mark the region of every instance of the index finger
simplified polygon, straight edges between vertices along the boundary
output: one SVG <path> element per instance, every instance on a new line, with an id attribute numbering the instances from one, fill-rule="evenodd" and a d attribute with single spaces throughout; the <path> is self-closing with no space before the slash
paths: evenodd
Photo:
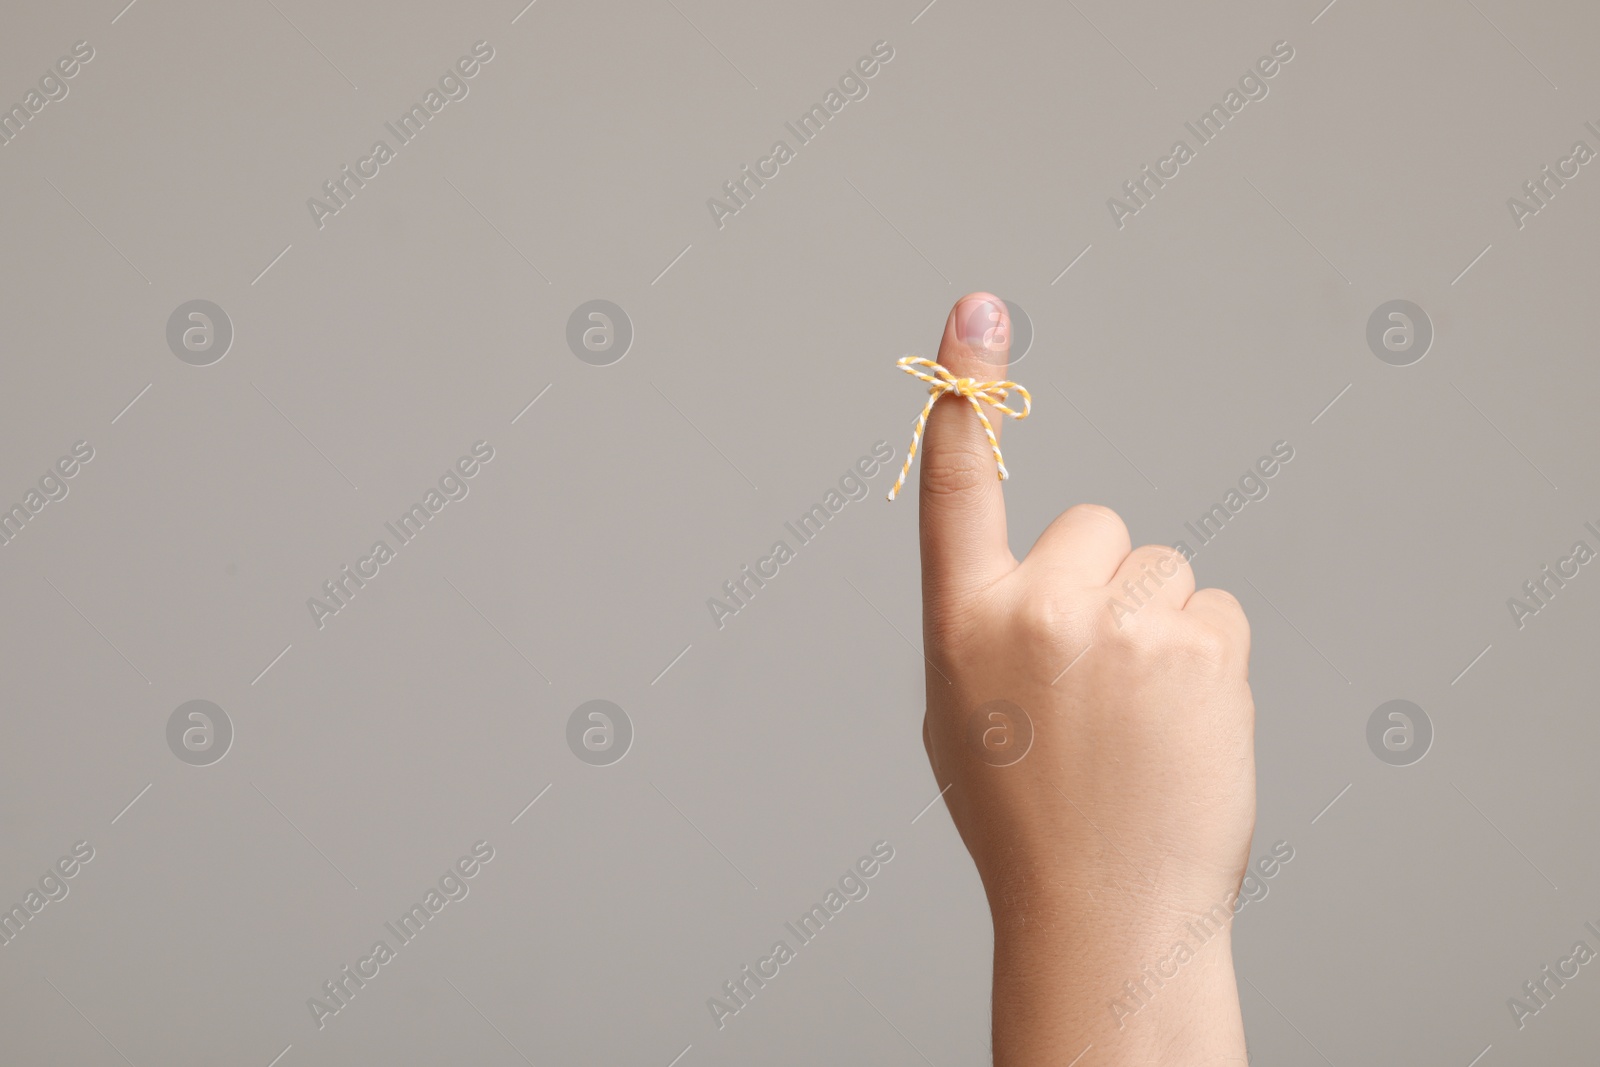
<path id="1" fill-rule="evenodd" d="M 1017 565 L 1007 542 L 1005 507 L 992 444 L 972 401 L 948 393 L 933 405 L 924 437 L 920 484 L 920 536 L 925 590 L 988 585 Z M 1004 380 L 1009 358 L 1011 322 L 1004 301 L 988 292 L 976 292 L 960 299 L 948 317 L 936 361 L 956 376 L 981 380 Z M 1003 418 L 986 417 L 997 439 Z"/>

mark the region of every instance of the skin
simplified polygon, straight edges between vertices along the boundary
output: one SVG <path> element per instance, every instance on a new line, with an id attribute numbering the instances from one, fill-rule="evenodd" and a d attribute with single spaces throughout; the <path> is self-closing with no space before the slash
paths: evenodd
<path id="1" fill-rule="evenodd" d="M 1064 1066 L 1084 1052 L 1078 1067 L 1247 1063 L 1228 922 L 1247 864 L 1255 814 L 1253 704 L 1248 683 L 1249 626 L 1236 598 L 1218 589 L 1198 589 L 1187 561 L 1170 547 L 1132 547 L 1125 523 L 1108 508 L 1077 504 L 1052 522 L 1020 563 L 1008 546 L 1004 502 L 991 448 L 968 401 L 947 395 L 934 406 L 921 451 L 920 518 L 927 700 L 923 741 L 946 803 L 985 886 L 994 925 L 993 1048 L 996 1067 Z M 1005 379 L 1010 325 L 1002 300 L 977 292 L 960 300 L 947 320 L 937 359 L 954 374 L 984 380 Z M 1181 940 L 1191 952 L 1180 960 L 1173 951 Z M 1136 996 L 1123 983 L 1143 983 Z"/>

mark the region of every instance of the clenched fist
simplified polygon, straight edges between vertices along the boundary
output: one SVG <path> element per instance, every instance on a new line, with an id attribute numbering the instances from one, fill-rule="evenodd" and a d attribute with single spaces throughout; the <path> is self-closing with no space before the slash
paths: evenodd
<path id="1" fill-rule="evenodd" d="M 1247 679 L 1250 628 L 1236 599 L 1217 589 L 1197 589 L 1191 567 L 1175 549 L 1152 546 L 1133 549 L 1125 523 L 1105 507 L 1079 504 L 1053 521 L 1020 563 L 1008 547 L 1004 501 L 990 444 L 969 402 L 949 395 L 934 405 L 921 454 L 920 517 L 927 703 L 923 738 L 935 776 L 986 889 L 995 926 L 994 1049 L 996 1065 L 1065 1065 L 1087 1048 L 1080 1065 L 1245 1063 L 1244 1041 L 1226 921 L 1247 863 L 1254 821 L 1253 705 Z M 946 323 L 937 361 L 959 377 L 1004 379 L 1011 325 L 1001 300 L 980 292 L 961 299 Z"/>

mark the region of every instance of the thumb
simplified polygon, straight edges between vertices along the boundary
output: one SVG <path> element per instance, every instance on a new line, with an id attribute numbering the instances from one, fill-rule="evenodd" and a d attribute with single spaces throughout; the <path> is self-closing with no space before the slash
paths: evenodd
<path id="1" fill-rule="evenodd" d="M 934 405 L 924 436 L 920 482 L 920 538 L 925 593 L 933 589 L 947 591 L 986 586 L 1018 565 L 1007 542 L 1005 507 L 993 449 L 970 400 L 948 393 Z M 1008 364 L 1011 322 L 1004 302 L 990 293 L 980 292 L 963 297 L 948 316 L 936 361 L 958 377 L 992 380 L 1004 379 Z M 987 419 L 997 437 L 1004 416 Z"/>

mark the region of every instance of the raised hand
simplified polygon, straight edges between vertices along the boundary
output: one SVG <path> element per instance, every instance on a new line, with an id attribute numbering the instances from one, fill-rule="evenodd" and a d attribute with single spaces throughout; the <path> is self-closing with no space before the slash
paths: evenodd
<path id="1" fill-rule="evenodd" d="M 1188 562 L 1170 547 L 1133 548 L 1124 522 L 1108 508 L 1080 503 L 1053 520 L 1020 564 L 1009 549 L 1004 501 L 990 441 L 968 401 L 948 395 L 933 406 L 920 454 L 920 513 L 927 704 L 923 736 L 935 777 L 985 886 L 995 924 L 994 1043 L 996 1065 L 1065 1064 L 1092 1043 L 1080 1067 L 1098 1064 L 1246 1062 L 1228 931 L 1254 824 L 1253 705 L 1247 679 L 1250 628 L 1236 599 L 1217 589 L 1198 589 Z M 1011 325 L 1002 300 L 979 292 L 961 299 L 946 322 L 937 362 L 961 378 L 1004 379 Z"/>

